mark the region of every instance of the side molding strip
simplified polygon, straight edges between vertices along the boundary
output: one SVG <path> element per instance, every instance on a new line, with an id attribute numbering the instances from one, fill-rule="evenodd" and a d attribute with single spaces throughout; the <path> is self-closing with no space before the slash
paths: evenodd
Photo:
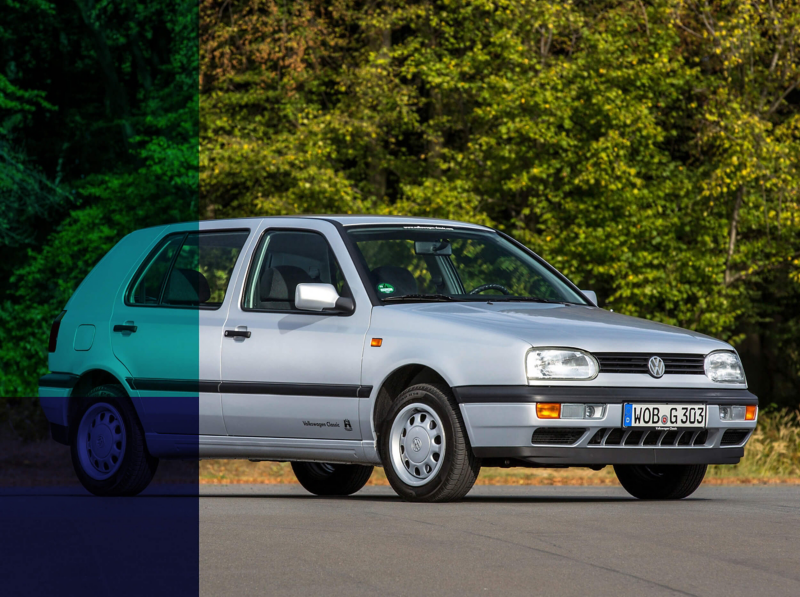
<path id="1" fill-rule="evenodd" d="M 367 398 L 371 394 L 372 386 L 286 383 L 253 382 L 243 381 L 185 380 L 131 378 L 125 378 L 132 389 L 146 391 L 185 392 L 225 393 L 246 394 L 261 394 L 295 396 L 313 396 Z"/>

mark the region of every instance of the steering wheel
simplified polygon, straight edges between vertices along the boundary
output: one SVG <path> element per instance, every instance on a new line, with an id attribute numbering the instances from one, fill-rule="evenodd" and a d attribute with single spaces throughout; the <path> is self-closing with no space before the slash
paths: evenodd
<path id="1" fill-rule="evenodd" d="M 484 284 L 479 286 L 468 293 L 470 295 L 476 294 L 484 291 L 490 289 L 500 290 L 503 294 L 507 295 L 511 294 L 509 290 L 504 286 L 500 284 L 488 283 L 490 284 Z"/>

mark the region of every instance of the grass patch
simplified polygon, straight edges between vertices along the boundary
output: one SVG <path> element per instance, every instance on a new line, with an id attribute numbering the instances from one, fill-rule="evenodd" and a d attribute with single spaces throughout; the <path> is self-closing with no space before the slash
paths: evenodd
<path id="1" fill-rule="evenodd" d="M 773 478 L 800 477 L 800 411 L 778 410 L 760 413 L 757 428 L 746 445 L 744 458 L 736 465 L 716 465 L 710 467 L 706 477 L 729 478 L 736 477 Z"/>

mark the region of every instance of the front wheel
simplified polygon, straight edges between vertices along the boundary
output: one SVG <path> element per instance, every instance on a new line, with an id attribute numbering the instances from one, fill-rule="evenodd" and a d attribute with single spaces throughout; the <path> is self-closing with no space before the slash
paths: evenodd
<path id="1" fill-rule="evenodd" d="M 369 479 L 373 471 L 373 466 L 340 464 L 292 462 L 291 466 L 300 484 L 309 492 L 319 496 L 347 496 L 355 493 L 362 489 Z"/>
<path id="2" fill-rule="evenodd" d="M 442 502 L 459 500 L 470 491 L 480 471 L 480 462 L 473 454 L 458 407 L 448 387 L 431 384 L 420 384 L 411 387 L 402 392 L 392 405 L 384 422 L 380 438 L 381 454 L 386 475 L 393 489 L 406 501 Z"/>
<path id="3" fill-rule="evenodd" d="M 98 496 L 135 496 L 147 487 L 155 474 L 158 464 L 158 459 L 149 454 L 145 442 L 145 435 L 134 408 L 121 386 L 117 385 L 106 385 L 93 389 L 81 403 L 77 415 L 77 424 L 71 425 L 71 454 L 74 469 L 81 484 L 90 492 Z"/>
<path id="4" fill-rule="evenodd" d="M 673 500 L 682 499 L 692 494 L 701 485 L 707 469 L 707 465 L 616 465 L 614 469 L 620 483 L 634 497 L 645 500 Z"/>

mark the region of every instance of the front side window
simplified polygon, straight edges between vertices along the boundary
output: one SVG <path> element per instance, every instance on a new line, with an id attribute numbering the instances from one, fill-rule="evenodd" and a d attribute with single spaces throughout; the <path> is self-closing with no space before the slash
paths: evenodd
<path id="1" fill-rule="evenodd" d="M 299 283 L 318 283 L 333 284 L 340 296 L 349 297 L 352 296 L 333 253 L 325 237 L 319 233 L 293 230 L 273 230 L 264 234 L 254 254 L 248 278 L 243 304 L 244 310 L 285 311 L 292 311 L 296 309 L 294 301 L 296 288 Z"/>
<path id="2" fill-rule="evenodd" d="M 217 308 L 222 304 L 233 269 L 249 234 L 248 231 L 197 232 L 177 234 L 166 238 L 155 252 L 130 289 L 127 298 L 129 304 L 142 305 L 157 305 L 179 307 Z"/>
<path id="3" fill-rule="evenodd" d="M 562 278 L 532 256 L 495 232 L 457 228 L 417 226 L 382 226 L 347 230 L 369 272 L 369 281 L 379 297 L 386 302 L 398 302 L 406 300 L 515 301 L 587 304 Z"/>

